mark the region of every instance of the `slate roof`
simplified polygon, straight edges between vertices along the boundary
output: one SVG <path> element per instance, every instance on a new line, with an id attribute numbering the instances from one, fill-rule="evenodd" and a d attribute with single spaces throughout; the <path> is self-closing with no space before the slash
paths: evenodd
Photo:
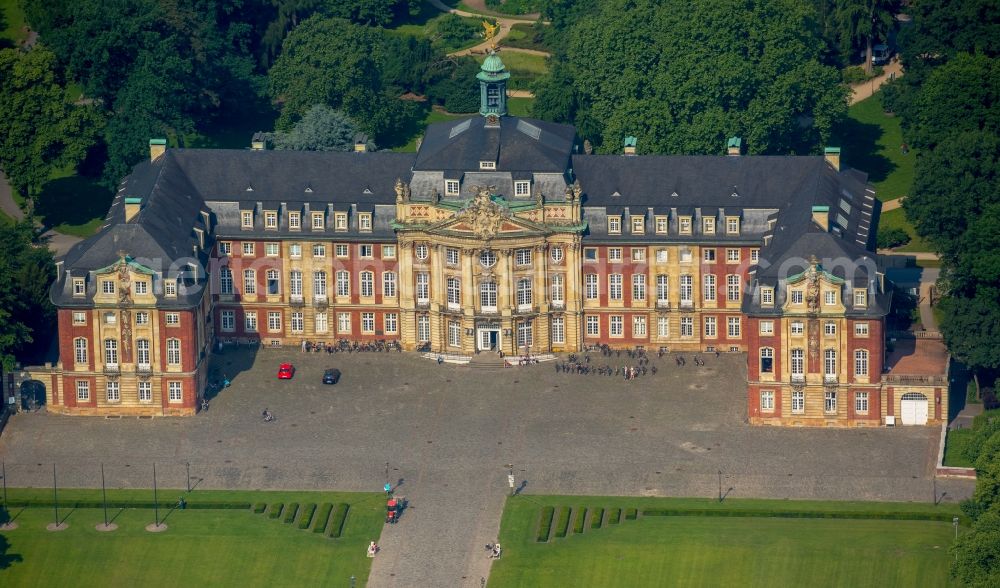
<path id="1" fill-rule="evenodd" d="M 479 170 L 479 161 L 497 161 L 497 171 L 565 172 L 568 167 L 575 138 L 575 127 L 519 117 L 501 117 L 499 126 L 488 126 L 486 118 L 479 116 L 428 125 L 414 164 L 414 170 Z"/>

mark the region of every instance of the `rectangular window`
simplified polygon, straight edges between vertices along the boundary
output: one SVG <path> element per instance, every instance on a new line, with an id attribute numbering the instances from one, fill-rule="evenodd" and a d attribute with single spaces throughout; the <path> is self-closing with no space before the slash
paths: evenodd
<path id="1" fill-rule="evenodd" d="M 740 339 L 740 317 L 736 316 L 726 317 L 726 336 L 732 339 Z"/>
<path id="2" fill-rule="evenodd" d="M 646 298 L 646 278 L 645 274 L 634 274 L 632 278 L 633 283 L 632 286 L 632 299 L 635 301 L 644 301 Z"/>
<path id="3" fill-rule="evenodd" d="M 496 170 L 496 161 L 480 161 L 480 170 Z"/>
<path id="4" fill-rule="evenodd" d="M 178 381 L 169 381 L 168 384 L 168 398 L 169 402 L 177 403 L 182 401 L 183 397 L 182 392 L 182 383 Z"/>
<path id="5" fill-rule="evenodd" d="M 587 261 L 597 261 L 597 248 L 590 248 L 584 248 L 584 259 Z"/>
<path id="6" fill-rule="evenodd" d="M 450 196 L 458 196 L 460 192 L 460 185 L 458 180 L 445 180 L 445 195 Z"/>
<path id="7" fill-rule="evenodd" d="M 271 257 L 275 257 L 279 255 L 279 243 L 269 242 L 265 244 L 265 255 Z"/>
<path id="8" fill-rule="evenodd" d="M 751 262 L 756 263 L 759 261 L 759 249 L 757 248 L 753 248 L 750 250 L 750 254 Z"/>
<path id="9" fill-rule="evenodd" d="M 644 338 L 647 334 L 647 320 L 645 316 L 637 315 L 633 315 L 632 335 L 636 338 Z"/>
<path id="10" fill-rule="evenodd" d="M 394 259 L 396 256 L 396 245 L 381 245 L 382 257 L 384 259 Z"/>
<path id="11" fill-rule="evenodd" d="M 170 312 L 165 314 L 165 324 L 168 326 L 178 326 L 180 323 L 179 317 L 179 313 L 174 313 Z"/>
<path id="12" fill-rule="evenodd" d="M 243 293 L 247 295 L 252 295 L 256 294 L 255 270 L 249 269 L 243 271 Z"/>
<path id="13" fill-rule="evenodd" d="M 90 401 L 90 390 L 89 381 L 82 380 L 78 380 L 76 383 L 76 392 L 78 401 Z"/>
<path id="14" fill-rule="evenodd" d="M 656 254 L 656 263 L 664 263 L 668 262 L 669 256 L 667 249 L 657 249 Z"/>
<path id="15" fill-rule="evenodd" d="M 824 352 L 824 377 L 826 381 L 836 381 L 837 373 L 837 359 L 836 350 L 832 349 L 826 349 Z"/>
<path id="16" fill-rule="evenodd" d="M 278 270 L 274 269 L 267 270 L 265 275 L 266 279 L 266 291 L 268 295 L 276 295 L 280 294 L 280 274 Z"/>
<path id="17" fill-rule="evenodd" d="M 656 216 L 654 220 L 655 224 L 655 232 L 658 234 L 668 234 L 668 216 Z"/>
<path id="18" fill-rule="evenodd" d="M 151 382 L 147 381 L 138 381 L 138 400 L 141 402 L 151 402 L 152 397 L 151 388 L 152 390 Z"/>
<path id="19" fill-rule="evenodd" d="M 609 274 L 609 300 L 622 300 L 623 295 L 622 292 L 622 274 Z"/>
<path id="20" fill-rule="evenodd" d="M 106 397 L 108 402 L 112 403 L 116 402 L 120 402 L 120 385 L 118 381 L 106 381 Z"/>
<path id="21" fill-rule="evenodd" d="M 768 336 L 773 335 L 774 331 L 774 322 L 771 320 L 761 320 L 759 323 L 759 331 L 760 335 L 764 335 Z"/>
<path id="22" fill-rule="evenodd" d="M 716 276 L 711 274 L 703 275 L 703 298 L 705 302 L 716 302 Z"/>
<path id="23" fill-rule="evenodd" d="M 315 313 L 314 318 L 314 329 L 316 333 L 327 333 L 329 329 L 328 313 L 321 311 Z"/>
<path id="24" fill-rule="evenodd" d="M 553 303 L 558 304 L 564 304 L 565 298 L 564 278 L 563 274 L 553 274 L 550 278 L 550 298 Z"/>
<path id="25" fill-rule="evenodd" d="M 291 332 L 296 333 L 300 333 L 304 332 L 304 313 L 296 311 L 291 313 L 290 318 L 290 328 Z"/>
<path id="26" fill-rule="evenodd" d="M 854 307 L 863 307 L 867 306 L 867 291 L 863 289 L 856 289 L 854 292 Z"/>
<path id="27" fill-rule="evenodd" d="M 242 256 L 254 256 L 255 252 L 255 242 L 242 242 Z"/>
<path id="28" fill-rule="evenodd" d="M 589 300 L 596 300 L 599 296 L 598 275 L 596 274 L 585 274 L 585 297 Z"/>
<path id="29" fill-rule="evenodd" d="M 863 414 L 867 414 L 869 409 L 869 396 L 868 392 L 855 392 L 855 412 Z"/>
<path id="30" fill-rule="evenodd" d="M 793 413 L 799 414 L 804 413 L 804 391 L 792 391 L 791 400 L 791 409 Z"/>
<path id="31" fill-rule="evenodd" d="M 282 320 L 280 312 L 270 311 L 268 313 L 268 330 L 271 332 L 277 332 L 281 331 Z"/>
<path id="32" fill-rule="evenodd" d="M 835 322 L 831 321 L 827 321 L 824 325 L 824 334 L 827 336 L 831 336 L 836 335 L 837 330 L 837 326 Z"/>
<path id="33" fill-rule="evenodd" d="M 336 231 L 348 231 L 348 216 L 346 212 L 336 212 L 335 215 L 335 223 L 334 227 Z"/>
<path id="34" fill-rule="evenodd" d="M 525 348 L 530 347 L 533 343 L 533 335 L 532 320 L 524 320 L 517 325 L 517 346 L 520 348 Z"/>
<path id="35" fill-rule="evenodd" d="M 703 333 L 706 338 L 713 338 L 717 337 L 717 318 L 713 316 L 707 316 L 703 318 L 704 325 L 704 329 Z"/>
<path id="36" fill-rule="evenodd" d="M 693 317 L 681 317 L 680 322 L 680 333 L 681 337 L 693 337 L 693 326 L 694 324 Z"/>
<path id="37" fill-rule="evenodd" d="M 181 364 L 180 339 L 167 339 L 166 343 L 167 353 L 167 364 L 176 366 Z"/>
<path id="38" fill-rule="evenodd" d="M 760 401 L 760 405 L 761 411 L 770 412 L 774 411 L 774 391 L 766 390 L 768 391 L 761 391 Z"/>
<path id="39" fill-rule="evenodd" d="M 335 254 L 337 258 L 348 258 L 349 254 L 349 249 L 347 244 L 335 244 Z"/>
<path id="40" fill-rule="evenodd" d="M 289 274 L 290 278 L 289 283 L 289 293 L 292 300 L 297 301 L 301 301 L 303 298 L 303 275 L 301 270 L 291 270 Z"/>
<path id="41" fill-rule="evenodd" d="M 415 296 L 418 303 L 425 303 L 429 301 L 429 282 L 430 274 L 425 272 L 418 272 L 415 276 L 416 285 L 415 292 Z"/>
<path id="42" fill-rule="evenodd" d="M 325 258 L 326 254 L 326 246 L 322 244 L 312 244 L 312 256 L 315 258 Z"/>
<path id="43" fill-rule="evenodd" d="M 680 250 L 679 258 L 681 263 L 691 263 L 693 258 L 691 249 L 685 247 Z"/>
<path id="44" fill-rule="evenodd" d="M 148 325 L 149 323 L 150 316 L 149 312 L 143 311 L 138 311 L 135 316 L 137 325 Z"/>
<path id="45" fill-rule="evenodd" d="M 398 329 L 398 321 L 396 313 L 386 313 L 384 316 L 384 330 L 386 334 L 393 334 L 397 333 Z"/>
<path id="46" fill-rule="evenodd" d="M 669 318 L 665 316 L 661 316 L 657 318 L 657 336 L 663 338 L 669 337 Z"/>
<path id="47" fill-rule="evenodd" d="M 302 245 L 299 243 L 293 243 L 289 245 L 289 256 L 294 259 L 301 258 L 302 254 Z"/>
<path id="48" fill-rule="evenodd" d="M 320 212 L 313 212 L 311 215 L 311 230 L 323 230 L 325 227 L 324 217 L 324 213 Z"/>
<path id="49" fill-rule="evenodd" d="M 668 281 L 668 276 L 660 274 L 656 276 L 656 301 L 658 306 L 664 306 L 668 304 L 668 296 L 669 292 Z"/>
<path id="50" fill-rule="evenodd" d="M 631 248 L 631 257 L 633 262 L 645 262 L 645 255 L 646 251 L 645 248 Z"/>
<path id="51" fill-rule="evenodd" d="M 693 277 L 690 275 L 682 275 L 680 278 L 680 301 L 683 306 L 691 306 L 693 302 Z"/>
<path id="52" fill-rule="evenodd" d="M 370 334 L 375 332 L 375 322 L 374 313 L 370 312 L 363 312 L 361 315 L 361 324 L 362 332 L 365 333 Z"/>
<path id="53" fill-rule="evenodd" d="M 346 297 L 350 296 L 350 276 L 349 272 L 342 270 L 336 271 L 336 295 L 339 297 Z"/>
<path id="54" fill-rule="evenodd" d="M 531 190 L 529 181 L 516 181 L 514 184 L 515 192 L 515 196 L 521 197 L 525 197 L 530 196 Z"/>
<path id="55" fill-rule="evenodd" d="M 551 336 L 553 344 L 565 344 L 565 329 L 564 318 L 561 316 L 554 316 L 551 320 Z"/>
<path id="56" fill-rule="evenodd" d="M 86 312 L 74 311 L 72 315 L 73 319 L 72 321 L 74 325 L 85 325 L 87 321 L 86 320 Z"/>
<path id="57" fill-rule="evenodd" d="M 707 248 L 702 250 L 703 254 L 703 261 L 711 263 L 716 261 L 716 250 L 713 248 Z"/>
<path id="58" fill-rule="evenodd" d="M 419 315 L 417 318 L 417 340 L 422 343 L 430 341 L 430 325 L 429 316 L 425 315 Z"/>
<path id="59" fill-rule="evenodd" d="M 726 248 L 726 259 L 727 263 L 738 263 L 740 260 L 740 249 L 736 248 Z"/>
<path id="60" fill-rule="evenodd" d="M 360 296 L 363 297 L 370 298 L 374 296 L 374 272 L 365 271 L 360 273 Z"/>
<path id="61" fill-rule="evenodd" d="M 235 311 L 231 310 L 223 310 L 220 314 L 221 323 L 220 327 L 222 331 L 231 331 L 235 330 Z"/>
<path id="62" fill-rule="evenodd" d="M 290 230 L 297 231 L 301 229 L 301 214 L 298 212 L 288 212 L 288 222 Z"/>
<path id="63" fill-rule="evenodd" d="M 337 329 L 338 333 L 351 333 L 351 318 L 349 313 L 343 312 L 341 313 L 337 313 Z"/>
<path id="64" fill-rule="evenodd" d="M 610 216 L 607 218 L 608 232 L 610 234 L 621 234 L 621 218 L 616 216 Z"/>
<path id="65" fill-rule="evenodd" d="M 136 365 L 148 367 L 150 366 L 150 342 L 146 339 L 140 339 L 136 341 Z"/>
<path id="66" fill-rule="evenodd" d="M 453 266 L 457 266 L 460 261 L 460 256 L 458 248 L 446 248 L 445 254 L 446 252 L 445 258 L 446 264 Z"/>
<path id="67" fill-rule="evenodd" d="M 609 332 L 610 336 L 615 337 L 619 337 L 623 336 L 623 316 L 619 315 L 613 315 L 609 317 Z"/>
<path id="68" fill-rule="evenodd" d="M 690 216 L 685 216 L 679 218 L 679 233 L 682 235 L 691 235 L 692 229 L 692 220 Z"/>
<path id="69" fill-rule="evenodd" d="M 277 229 L 277 212 L 273 211 L 265 211 L 265 229 Z"/>
<path id="70" fill-rule="evenodd" d="M 532 253 L 531 249 L 517 249 L 515 255 L 515 259 L 516 265 L 520 266 L 524 266 L 531 265 L 532 261 Z"/>
<path id="71" fill-rule="evenodd" d="M 644 217 L 640 216 L 632 216 L 630 220 L 631 222 L 631 234 L 644 234 Z"/>
<path id="72" fill-rule="evenodd" d="M 826 391 L 824 394 L 824 411 L 827 413 L 835 413 L 837 410 L 837 393 L 833 391 Z"/>
<path id="73" fill-rule="evenodd" d="M 220 255 L 225 256 L 230 256 L 232 253 L 232 242 L 219 242 L 219 251 Z"/>
<path id="74" fill-rule="evenodd" d="M 760 365 L 761 373 L 773 373 L 774 369 L 774 352 L 773 348 L 764 347 L 760 349 Z"/>
<path id="75" fill-rule="evenodd" d="M 703 233 L 706 235 L 714 235 L 716 231 L 716 219 L 713 217 L 703 217 Z"/>
<path id="76" fill-rule="evenodd" d="M 867 350 L 855 350 L 855 376 L 867 376 L 869 369 L 869 355 Z"/>
<path id="77" fill-rule="evenodd" d="M 739 217 L 726 217 L 726 231 L 728 235 L 739 235 Z"/>
<path id="78" fill-rule="evenodd" d="M 148 293 L 148 282 L 143 280 L 141 281 L 137 281 L 133 283 L 134 294 L 139 295 L 144 295 Z"/>
<path id="79" fill-rule="evenodd" d="M 249 333 L 253 333 L 257 332 L 257 313 L 254 311 L 246 311 L 244 317 L 245 319 L 244 330 Z"/>
<path id="80" fill-rule="evenodd" d="M 245 211 L 241 211 L 241 229 L 253 229 L 253 211 Z"/>
<path id="81" fill-rule="evenodd" d="M 767 287 L 763 287 L 761 290 L 761 304 L 765 306 L 769 306 L 773 305 L 774 301 L 774 292 L 772 288 Z"/>
<path id="82" fill-rule="evenodd" d="M 608 258 L 609 262 L 613 262 L 617 263 L 622 261 L 623 257 L 623 248 L 613 247 L 608 249 Z"/>
<path id="83" fill-rule="evenodd" d="M 595 337 L 600 335 L 599 320 L 599 316 L 588 315 L 586 318 L 586 332 L 587 336 Z"/>
<path id="84" fill-rule="evenodd" d="M 824 293 L 824 304 L 829 306 L 831 305 L 835 305 L 837 300 L 836 291 L 829 290 Z"/>
<path id="85" fill-rule="evenodd" d="M 164 281 L 164 290 L 165 296 L 169 298 L 176 297 L 177 291 L 177 284 L 175 280 L 172 279 Z"/>
<path id="86" fill-rule="evenodd" d="M 739 302 L 741 297 L 741 281 L 739 275 L 727 275 L 727 302 Z"/>
<path id="87" fill-rule="evenodd" d="M 461 344 L 461 330 L 460 323 L 456 321 L 448 321 L 448 344 L 452 347 L 459 347 Z"/>
<path id="88" fill-rule="evenodd" d="M 74 359 L 76 364 L 86 364 L 88 361 L 88 352 L 87 339 L 83 338 L 76 338 L 74 341 Z"/>
<path id="89" fill-rule="evenodd" d="M 804 332 L 804 323 L 800 321 L 792 321 L 790 330 L 792 335 L 802 335 Z"/>
<path id="90" fill-rule="evenodd" d="M 383 297 L 391 298 L 396 296 L 396 274 L 390 271 L 383 273 Z"/>
<path id="91" fill-rule="evenodd" d="M 804 350 L 800 349 L 793 349 L 791 352 L 791 371 L 792 379 L 798 381 L 802 380 L 804 376 Z"/>
<path id="92" fill-rule="evenodd" d="M 102 283 L 102 292 L 105 294 L 114 294 L 116 291 L 116 286 L 114 281 L 110 280 L 102 280 L 101 285 Z"/>
<path id="93" fill-rule="evenodd" d="M 802 304 L 804 300 L 804 294 L 802 290 L 792 290 L 790 294 L 791 294 L 791 303 L 798 305 Z"/>
<path id="94" fill-rule="evenodd" d="M 359 213 L 358 217 L 359 225 L 359 231 L 364 232 L 372 232 L 372 213 Z"/>
<path id="95" fill-rule="evenodd" d="M 369 244 L 363 244 L 358 246 L 359 257 L 367 259 L 373 258 L 373 246 Z"/>
<path id="96" fill-rule="evenodd" d="M 84 279 L 80 278 L 73 278 L 73 296 L 85 296 L 85 283 Z"/>
<path id="97" fill-rule="evenodd" d="M 856 322 L 855 325 L 855 335 L 859 337 L 869 337 L 869 324 L 866 322 Z"/>

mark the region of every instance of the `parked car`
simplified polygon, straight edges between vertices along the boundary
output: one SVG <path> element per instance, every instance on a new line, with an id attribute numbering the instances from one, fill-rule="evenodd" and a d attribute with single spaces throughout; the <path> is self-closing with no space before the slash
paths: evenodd
<path id="1" fill-rule="evenodd" d="M 277 375 L 278 379 L 292 379 L 295 373 L 295 369 L 293 365 L 289 363 L 283 363 L 279 366 Z"/>
<path id="2" fill-rule="evenodd" d="M 341 374 L 340 370 L 335 368 L 325 369 L 323 376 L 323 384 L 333 385 L 337 384 L 340 378 Z"/>
<path id="3" fill-rule="evenodd" d="M 878 44 L 872 47 L 872 65 L 883 65 L 888 63 L 892 55 L 892 52 L 889 46 L 885 44 Z"/>

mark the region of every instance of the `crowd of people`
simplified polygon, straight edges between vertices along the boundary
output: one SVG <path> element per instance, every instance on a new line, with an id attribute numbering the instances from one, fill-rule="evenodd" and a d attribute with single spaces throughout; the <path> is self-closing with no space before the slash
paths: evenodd
<path id="1" fill-rule="evenodd" d="M 314 353 L 325 352 L 329 354 L 341 352 L 351 353 L 356 352 L 390 352 L 392 351 L 401 352 L 402 348 L 398 341 L 385 341 L 381 340 L 362 342 L 354 341 L 352 342 L 346 339 L 341 339 L 333 343 L 319 342 L 315 342 L 304 340 L 301 345 L 302 352 L 312 352 Z"/>
<path id="2" fill-rule="evenodd" d="M 590 348 L 582 354 L 573 353 L 568 356 L 566 361 L 557 361 L 554 365 L 554 369 L 558 373 L 613 377 L 621 377 L 627 381 L 635 379 L 641 376 L 656 375 L 659 369 L 656 365 L 652 365 L 651 359 L 644 349 L 613 349 L 605 345 Z M 599 352 L 602 358 L 610 358 L 619 359 L 623 357 L 629 361 L 624 365 L 613 366 L 609 361 L 591 361 L 591 354 L 595 352 Z M 686 366 L 688 360 L 682 355 L 677 355 L 673 358 L 678 367 Z M 706 361 L 696 354 L 692 358 L 692 362 L 697 366 L 704 366 Z M 668 352 L 661 349 L 657 354 L 657 359 L 662 359 Z M 716 358 L 720 355 L 717 351 Z"/>

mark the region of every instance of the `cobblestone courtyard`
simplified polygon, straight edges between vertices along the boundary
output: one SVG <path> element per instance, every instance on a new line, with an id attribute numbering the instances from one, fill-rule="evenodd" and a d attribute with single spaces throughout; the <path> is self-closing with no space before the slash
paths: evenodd
<path id="1" fill-rule="evenodd" d="M 385 465 L 389 462 L 391 482 L 412 505 L 398 525 L 386 531 L 372 574 L 371 586 L 477 586 L 489 567 L 481 546 L 496 536 L 506 488 L 507 464 L 512 462 L 523 493 L 694 496 L 716 496 L 722 471 L 723 491 L 732 497 L 895 500 L 931 502 L 935 488 L 948 502 L 971 494 L 972 482 L 932 482 L 939 430 L 921 427 L 859 430 L 758 428 L 745 425 L 744 355 L 705 356 L 706 365 L 678 367 L 671 356 L 651 360 L 660 372 L 625 383 L 621 378 L 557 373 L 552 363 L 494 371 L 442 365 L 406 353 L 303 354 L 295 350 L 260 350 L 255 357 L 248 351 L 229 351 L 218 358 L 217 368 L 234 382 L 213 400 L 209 411 L 189 419 L 102 419 L 36 414 L 17 415 L 0 438 L 0 450 L 11 486 L 50 486 L 52 463 L 57 463 L 61 487 L 100 486 L 99 463 L 104 462 L 110 487 L 151 487 L 152 463 L 156 462 L 160 487 L 184 488 L 188 465 L 195 488 L 378 490 L 385 481 Z M 281 360 L 291 360 L 299 370 L 292 381 L 277 381 L 275 374 Z M 319 384 L 325 367 L 340 367 L 344 376 L 335 387 Z M 592 353 L 593 365 L 627 365 L 627 357 L 608 359 Z M 264 423 L 259 415 L 265 407 L 277 416 L 276 422 Z"/>

